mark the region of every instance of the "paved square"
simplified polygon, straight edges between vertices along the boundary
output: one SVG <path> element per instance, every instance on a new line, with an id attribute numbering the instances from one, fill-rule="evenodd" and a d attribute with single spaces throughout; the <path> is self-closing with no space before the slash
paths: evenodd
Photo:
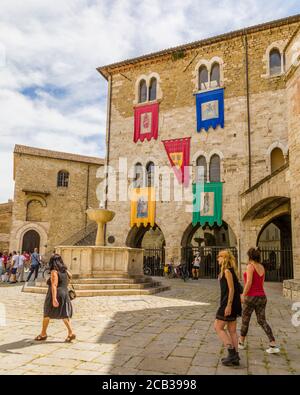
<path id="1" fill-rule="evenodd" d="M 300 374 L 300 327 L 296 328 L 292 324 L 292 302 L 283 298 L 281 294 L 282 285 L 268 283 L 266 287 L 269 299 L 267 310 L 268 320 L 282 349 L 281 355 L 268 355 L 264 351 L 268 344 L 267 338 L 253 316 L 249 333 L 247 350 L 240 352 L 242 365 L 238 368 L 224 368 L 220 361 L 224 351 L 214 332 L 213 323 L 219 300 L 219 289 L 218 282 L 214 280 L 204 280 L 184 282 L 180 280 L 162 280 L 173 288 L 169 291 L 152 296 L 107 297 L 79 298 L 74 301 L 74 313 L 73 326 L 78 339 L 72 344 L 65 344 L 66 331 L 62 321 L 50 322 L 47 342 L 39 343 L 32 340 L 40 331 L 44 296 L 22 293 L 19 286 L 0 286 L 0 298 L 6 310 L 6 326 L 0 327 L 0 374 L 124 374 L 128 375 L 143 374 L 181 374 L 196 375 L 207 374 L 211 375 L 232 374 L 246 375 L 267 374 L 275 375 L 288 374 Z"/>

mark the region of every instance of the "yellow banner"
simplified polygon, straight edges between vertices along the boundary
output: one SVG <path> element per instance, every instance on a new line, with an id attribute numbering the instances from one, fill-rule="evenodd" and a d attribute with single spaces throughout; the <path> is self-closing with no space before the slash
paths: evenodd
<path id="1" fill-rule="evenodd" d="M 146 228 L 149 224 L 152 228 L 155 224 L 155 188 L 136 188 L 131 191 L 131 228 L 136 224 L 139 228 L 142 224 Z"/>

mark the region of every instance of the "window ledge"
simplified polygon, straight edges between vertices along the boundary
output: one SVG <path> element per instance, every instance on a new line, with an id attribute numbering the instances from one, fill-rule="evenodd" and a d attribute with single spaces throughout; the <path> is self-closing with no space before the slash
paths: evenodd
<path id="1" fill-rule="evenodd" d="M 203 90 L 194 90 L 193 93 L 194 95 L 207 92 L 214 91 L 220 89 L 226 89 L 226 87 L 222 84 L 219 86 L 210 88 Z"/>
<path id="2" fill-rule="evenodd" d="M 162 101 L 162 99 L 155 99 L 157 100 L 147 101 L 146 101 L 142 103 L 134 103 L 134 108 L 137 108 L 142 107 L 146 105 L 156 104 L 160 104 Z"/>
<path id="3" fill-rule="evenodd" d="M 263 78 L 267 80 L 278 80 L 285 76 L 285 72 L 280 72 L 282 73 L 272 75 L 268 74 L 266 75 L 262 75 L 262 79 Z"/>

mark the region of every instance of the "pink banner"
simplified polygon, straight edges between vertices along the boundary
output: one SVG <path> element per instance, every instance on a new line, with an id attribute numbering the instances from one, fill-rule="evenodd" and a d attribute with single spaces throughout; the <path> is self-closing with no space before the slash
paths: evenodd
<path id="1" fill-rule="evenodd" d="M 151 104 L 143 106 L 135 107 L 134 131 L 134 140 L 135 144 L 139 139 L 142 143 L 146 138 L 149 142 L 152 138 L 156 140 L 158 139 L 159 110 L 159 103 L 154 103 L 156 104 Z"/>
<path id="2" fill-rule="evenodd" d="M 191 138 L 185 138 L 181 139 L 177 139 L 173 140 L 163 141 L 169 160 L 177 178 L 179 183 L 184 184 L 185 188 L 189 186 L 189 175 L 190 153 L 190 144 Z"/>

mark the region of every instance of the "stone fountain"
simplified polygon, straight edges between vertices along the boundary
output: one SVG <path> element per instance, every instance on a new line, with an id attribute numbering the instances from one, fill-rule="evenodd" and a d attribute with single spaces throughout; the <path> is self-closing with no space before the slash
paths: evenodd
<path id="1" fill-rule="evenodd" d="M 89 296 L 108 296 L 154 294 L 169 289 L 167 286 L 163 286 L 158 282 L 153 281 L 151 277 L 144 276 L 143 269 L 143 250 L 125 247 L 115 247 L 105 246 L 104 233 L 104 228 L 106 224 L 114 219 L 115 213 L 102 207 L 95 209 L 89 208 L 86 212 L 89 219 L 96 222 L 98 226 L 95 246 L 60 246 L 56 248 L 56 252 L 62 256 L 64 262 L 72 273 L 73 277 L 72 281 L 78 297 Z M 23 292 L 47 293 L 47 287 L 44 281 L 36 281 L 35 286 L 24 286 Z"/>
<path id="2" fill-rule="evenodd" d="M 90 208 L 86 211 L 86 213 L 88 217 L 91 221 L 95 221 L 97 224 L 97 232 L 95 245 L 98 246 L 103 246 L 105 245 L 104 236 L 104 227 L 108 222 L 112 221 L 115 215 L 116 214 L 112 211 L 107 210 L 103 208 L 94 209 Z"/>

